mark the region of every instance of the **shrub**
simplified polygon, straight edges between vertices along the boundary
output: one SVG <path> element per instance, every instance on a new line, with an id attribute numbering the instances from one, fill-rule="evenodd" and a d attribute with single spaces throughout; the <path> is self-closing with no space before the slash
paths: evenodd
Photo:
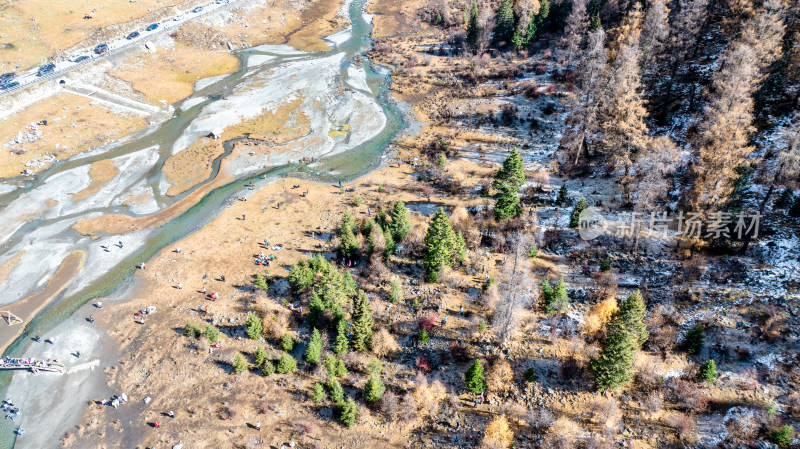
<path id="1" fill-rule="evenodd" d="M 393 277 L 391 282 L 390 291 L 388 295 L 389 302 L 395 303 L 399 302 L 403 300 L 403 296 L 402 285 L 400 281 L 397 277 Z"/>
<path id="2" fill-rule="evenodd" d="M 323 387 L 321 383 L 318 382 L 313 385 L 312 391 L 312 396 L 311 394 L 312 399 L 315 403 L 319 403 L 323 401 L 326 395 Z"/>
<path id="3" fill-rule="evenodd" d="M 538 246 L 534 244 L 532 244 L 530 248 L 528 250 L 528 257 L 532 259 L 537 258 L 539 253 Z"/>
<path id="4" fill-rule="evenodd" d="M 542 283 L 541 288 L 541 292 L 546 314 L 552 314 L 558 312 L 565 312 L 569 305 L 569 300 L 563 279 L 560 280 L 554 289 L 546 278 Z"/>
<path id="5" fill-rule="evenodd" d="M 233 367 L 236 374 L 243 372 L 248 369 L 248 365 L 244 357 L 240 353 L 236 353 L 233 363 Z"/>
<path id="6" fill-rule="evenodd" d="M 495 392 L 506 392 L 510 390 L 514 381 L 514 373 L 509 363 L 504 359 L 500 359 L 491 365 L 491 366 L 486 377 L 486 384 L 489 390 Z"/>
<path id="7" fill-rule="evenodd" d="M 275 367 L 273 363 L 269 360 L 268 360 L 263 363 L 261 374 L 265 377 L 269 376 L 275 373 Z"/>
<path id="8" fill-rule="evenodd" d="M 709 383 L 713 383 L 716 379 L 718 375 L 715 362 L 712 358 L 702 364 L 699 371 L 699 377 L 700 379 Z"/>
<path id="9" fill-rule="evenodd" d="M 476 394 L 480 394 L 486 390 L 486 383 L 484 377 L 483 369 L 479 360 L 475 360 L 468 370 L 465 374 L 465 383 L 468 390 Z"/>
<path id="10" fill-rule="evenodd" d="M 188 321 L 184 329 L 184 334 L 190 338 L 195 339 L 202 333 L 200 327 L 193 323 L 189 322 Z"/>
<path id="11" fill-rule="evenodd" d="M 532 383 L 536 381 L 537 379 L 537 375 L 535 370 L 533 366 L 532 366 L 528 368 L 527 368 L 524 374 L 524 378 L 527 382 Z"/>
<path id="12" fill-rule="evenodd" d="M 290 355 L 286 353 L 284 353 L 279 360 L 277 368 L 277 372 L 281 374 L 288 374 L 293 373 L 296 369 L 296 362 L 294 358 Z"/>
<path id="13" fill-rule="evenodd" d="M 787 424 L 777 428 L 773 429 L 770 433 L 770 441 L 781 446 L 787 446 L 791 444 L 793 440 L 794 429 L 793 426 Z"/>
<path id="14" fill-rule="evenodd" d="M 386 328 L 381 328 L 375 335 L 373 338 L 372 349 L 375 354 L 380 357 L 385 357 L 399 350 L 400 348 L 394 337 L 391 334 Z"/>
<path id="15" fill-rule="evenodd" d="M 329 395 L 331 399 L 334 403 L 338 404 L 344 401 L 344 391 L 340 383 L 336 380 L 330 380 L 327 385 Z"/>
<path id="16" fill-rule="evenodd" d="M 212 343 L 216 343 L 219 339 L 219 332 L 217 328 L 211 325 L 207 325 L 203 332 L 203 336 L 207 339 Z"/>
<path id="17" fill-rule="evenodd" d="M 599 268 L 601 272 L 606 272 L 610 271 L 611 267 L 611 261 L 609 257 L 607 256 L 601 263 Z"/>
<path id="18" fill-rule="evenodd" d="M 289 352 L 293 350 L 294 348 L 295 342 L 292 336 L 287 332 L 283 336 L 281 340 L 281 346 L 284 351 Z"/>
<path id="19" fill-rule="evenodd" d="M 420 355 L 415 358 L 415 367 L 426 373 L 431 372 L 433 368 L 430 361 L 426 356 Z"/>
<path id="20" fill-rule="evenodd" d="M 483 447 L 500 448 L 507 448 L 512 444 L 514 435 L 510 427 L 507 419 L 504 414 L 495 418 L 487 425 L 484 433 L 483 442 Z"/>
<path id="21" fill-rule="evenodd" d="M 357 420 L 359 412 L 357 405 L 352 398 L 348 398 L 345 402 L 341 403 L 339 407 L 340 420 L 345 426 L 349 428 L 353 426 Z"/>
<path id="22" fill-rule="evenodd" d="M 424 329 L 420 332 L 419 336 L 419 340 L 421 344 L 426 344 L 429 340 L 429 336 L 427 332 Z"/>
<path id="23" fill-rule="evenodd" d="M 432 330 L 438 323 L 438 315 L 434 312 L 429 312 L 419 318 L 418 323 L 420 330 L 428 332 Z"/>

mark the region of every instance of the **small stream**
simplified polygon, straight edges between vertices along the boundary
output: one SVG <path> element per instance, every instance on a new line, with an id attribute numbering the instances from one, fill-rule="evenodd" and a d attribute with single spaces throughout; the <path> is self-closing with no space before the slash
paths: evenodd
<path id="1" fill-rule="evenodd" d="M 87 249 L 87 266 L 70 287 L 34 318 L 26 327 L 23 335 L 10 346 L 4 355 L 24 356 L 32 335 L 44 335 L 93 298 L 108 296 L 130 283 L 131 275 L 138 264 L 152 257 L 163 248 L 199 230 L 216 217 L 235 197 L 247 195 L 245 184 L 252 182 L 259 188 L 280 176 L 293 175 L 323 182 L 352 179 L 373 170 L 381 165 L 386 147 L 405 125 L 402 114 L 388 97 L 389 76 L 378 73 L 369 60 L 361 55 L 371 47 L 370 35 L 372 26 L 363 16 L 363 7 L 367 0 L 355 0 L 348 6 L 353 34 L 328 52 L 283 54 L 258 47 L 238 52 L 240 70 L 199 89 L 184 102 L 198 103 L 179 112 L 158 126 L 59 163 L 26 180 L 14 180 L 26 186 L 0 196 L 0 221 L 3 210 L 24 199 L 38 188 L 75 169 L 87 169 L 92 162 L 136 154 L 157 146 L 159 153 L 150 160 L 156 160 L 124 188 L 131 189 L 145 186 L 151 190 L 158 211 L 168 207 L 198 188 L 201 184 L 174 198 L 163 194 L 163 176 L 160 171 L 179 139 L 187 134 L 204 109 L 232 94 L 255 73 L 280 69 L 281 64 L 294 60 L 324 58 L 340 53 L 344 55 L 339 77 L 344 84 L 351 64 L 362 64 L 366 75 L 367 93 L 377 101 L 386 118 L 384 127 L 369 140 L 346 151 L 323 157 L 309 164 L 283 164 L 244 174 L 234 182 L 211 191 L 184 213 L 159 227 L 136 233 L 139 245 L 121 256 L 102 275 L 80 282 L 91 266 L 91 258 L 101 254 L 92 251 L 101 243 L 79 235 L 68 226 L 46 236 L 54 241 L 32 241 L 26 244 L 61 245 L 67 253 L 77 249 Z M 79 219 L 102 214 L 115 213 L 138 216 L 129 206 L 111 201 L 111 205 L 88 208 L 57 216 L 47 216 L 26 222 L 0 244 L 0 263 L 15 254 L 31 237 L 48 226 L 55 227 L 65 223 L 70 225 Z M 0 448 L 14 447 L 16 422 L 3 419 L 0 423 Z M 13 392 L 6 391 L 12 375 L 3 371 L 0 375 L 0 385 L 6 397 L 14 397 Z M 248 68 L 248 60 L 254 56 L 267 56 L 273 58 L 266 64 Z M 221 157 L 213 164 L 213 173 L 203 184 L 212 181 L 219 171 Z M 237 138 L 225 143 L 225 156 L 230 153 Z M 25 416 L 25 421 L 36 420 L 36 416 Z M 127 192 L 114 192 L 118 198 Z M 18 403 L 24 412 L 25 404 Z"/>

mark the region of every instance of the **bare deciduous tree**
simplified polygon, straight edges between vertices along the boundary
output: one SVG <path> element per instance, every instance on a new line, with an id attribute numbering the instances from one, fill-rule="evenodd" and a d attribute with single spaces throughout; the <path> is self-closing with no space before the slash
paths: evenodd
<path id="1" fill-rule="evenodd" d="M 494 309 L 492 324 L 501 344 L 506 344 L 513 339 L 519 326 L 520 311 L 530 303 L 537 295 L 534 278 L 527 255 L 528 248 L 532 245 L 532 239 L 528 234 L 515 233 L 508 237 L 507 242 L 511 253 L 502 271 L 502 278 L 498 288 L 499 298 Z"/>
<path id="2" fill-rule="evenodd" d="M 567 105 L 569 113 L 566 119 L 564 133 L 560 143 L 562 152 L 566 156 L 573 166 L 578 164 L 581 154 L 588 151 L 589 141 L 593 139 L 599 130 L 598 113 L 598 107 L 601 102 L 601 95 L 607 76 L 606 72 L 607 52 L 604 45 L 605 39 L 605 33 L 601 28 L 590 33 L 587 49 L 583 52 L 578 71 L 580 84 L 568 98 Z"/>
<path id="3" fill-rule="evenodd" d="M 578 54 L 589 27 L 587 8 L 587 0 L 573 0 L 571 12 L 567 18 L 565 28 L 563 34 L 559 43 L 559 47 L 565 51 L 568 60 L 574 60 Z"/>

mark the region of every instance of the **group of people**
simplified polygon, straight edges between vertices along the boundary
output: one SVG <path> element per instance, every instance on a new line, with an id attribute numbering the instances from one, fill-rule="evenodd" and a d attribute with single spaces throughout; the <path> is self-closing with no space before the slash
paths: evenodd
<path id="1" fill-rule="evenodd" d="M 19 408 L 15 407 L 13 403 L 10 399 L 6 399 L 8 400 L 3 401 L 2 406 L 3 411 L 6 412 L 5 418 L 8 419 L 13 420 L 20 412 Z"/>

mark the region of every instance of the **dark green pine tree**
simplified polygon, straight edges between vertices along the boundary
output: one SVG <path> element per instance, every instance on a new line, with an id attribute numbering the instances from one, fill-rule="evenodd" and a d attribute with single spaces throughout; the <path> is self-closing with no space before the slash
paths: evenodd
<path id="1" fill-rule="evenodd" d="M 348 428 L 353 427 L 358 419 L 359 411 L 358 406 L 352 398 L 348 398 L 345 402 L 343 402 L 339 405 L 339 409 L 340 419 L 344 425 Z"/>
<path id="2" fill-rule="evenodd" d="M 474 51 L 478 49 L 480 42 L 480 36 L 481 32 L 479 22 L 479 13 L 477 3 L 473 2 L 470 12 L 466 33 L 467 37 L 467 43 L 472 50 Z"/>
<path id="3" fill-rule="evenodd" d="M 410 214 L 403 201 L 398 200 L 394 204 L 391 214 L 392 219 L 391 226 L 392 235 L 395 242 L 402 242 L 411 230 Z"/>
<path id="4" fill-rule="evenodd" d="M 441 208 L 433 215 L 425 240 L 424 265 L 428 282 L 438 282 L 441 270 L 446 266 L 450 266 L 452 262 L 452 255 L 455 244 L 455 234 L 447 215 Z"/>
<path id="5" fill-rule="evenodd" d="M 476 360 L 470 367 L 465 374 L 465 383 L 468 390 L 476 394 L 480 394 L 486 390 L 486 384 L 483 371 L 482 366 L 479 360 Z"/>
<path id="6" fill-rule="evenodd" d="M 548 17 L 550 13 L 550 4 L 548 0 L 540 0 L 540 8 L 539 12 L 536 16 L 537 28 L 539 30 L 543 29 L 544 22 Z"/>
<path id="7" fill-rule="evenodd" d="M 356 258 L 358 254 L 359 248 L 358 242 L 353 232 L 354 224 L 353 218 L 350 214 L 345 212 L 341 225 L 339 239 L 340 237 L 340 244 L 338 250 L 338 256 L 348 260 L 352 260 Z"/>
<path id="8" fill-rule="evenodd" d="M 313 365 L 318 364 L 321 357 L 322 350 L 323 344 L 322 338 L 320 333 L 315 327 L 312 332 L 308 347 L 307 347 L 305 355 L 305 360 L 309 363 Z"/>
<path id="9" fill-rule="evenodd" d="M 775 203 L 775 208 L 783 209 L 788 207 L 792 205 L 792 193 L 791 189 L 785 188 Z"/>
<path id="10" fill-rule="evenodd" d="M 465 240 L 463 236 L 462 232 L 459 231 L 456 235 L 454 253 L 454 257 L 456 262 L 463 264 L 466 260 L 467 254 L 467 250 Z"/>
<path id="11" fill-rule="evenodd" d="M 519 28 L 519 27 L 515 29 L 515 30 L 511 40 L 512 47 L 514 50 L 518 50 L 524 45 L 525 41 L 525 40 Z"/>
<path id="12" fill-rule="evenodd" d="M 597 358 L 590 361 L 589 366 L 595 377 L 600 391 L 618 391 L 631 382 L 633 378 L 633 366 L 635 353 L 637 346 L 636 335 L 626 329 L 616 321 L 620 318 L 616 312 L 606 326 L 606 340 Z"/>
<path id="13" fill-rule="evenodd" d="M 266 352 L 262 346 L 258 346 L 254 357 L 254 364 L 258 367 L 263 366 L 268 360 L 268 356 Z"/>
<path id="14" fill-rule="evenodd" d="M 363 290 L 358 292 L 353 302 L 353 311 L 352 315 L 353 321 L 352 342 L 352 346 L 354 350 L 361 352 L 368 350 L 371 346 L 372 338 L 372 329 L 373 321 L 371 303 L 366 293 Z"/>
<path id="15" fill-rule="evenodd" d="M 496 201 L 495 206 L 495 216 L 498 221 L 502 221 L 511 218 L 515 218 L 521 216 L 522 210 L 520 204 L 519 192 L 513 186 L 502 184 L 498 190 L 498 192 L 495 196 Z"/>
<path id="16" fill-rule="evenodd" d="M 713 383 L 718 376 L 717 368 L 714 360 L 710 359 L 702 364 L 699 370 L 698 376 L 702 380 L 709 383 Z"/>
<path id="17" fill-rule="evenodd" d="M 578 203 L 574 208 L 571 214 L 569 226 L 571 228 L 578 228 L 580 215 L 587 207 L 586 197 L 581 197 Z"/>
<path id="18" fill-rule="evenodd" d="M 342 317 L 337 320 L 336 326 L 337 328 L 337 334 L 333 349 L 335 353 L 340 355 L 346 353 L 349 348 L 349 343 L 347 337 L 347 324 L 344 318 Z"/>
<path id="19" fill-rule="evenodd" d="M 496 14 L 496 22 L 494 30 L 494 38 L 496 42 L 501 42 L 510 43 L 514 32 L 515 24 L 513 8 L 513 3 L 509 0 L 503 0 Z"/>
<path id="20" fill-rule="evenodd" d="M 800 217 L 800 196 L 796 196 L 798 197 L 795 197 L 792 203 L 791 207 L 789 211 L 789 215 L 796 218 Z"/>
<path id="21" fill-rule="evenodd" d="M 247 334 L 251 339 L 258 340 L 262 338 L 262 332 L 263 330 L 261 321 L 254 313 L 250 312 L 245 325 Z"/>
<path id="22" fill-rule="evenodd" d="M 524 35 L 523 46 L 530 46 L 536 40 L 537 26 L 537 19 L 535 15 L 531 11 L 529 21 L 525 31 Z"/>
<path id="23" fill-rule="evenodd" d="M 618 312 L 620 324 L 628 331 L 634 334 L 637 347 L 641 347 L 650 335 L 646 328 L 644 321 L 646 309 L 642 296 L 638 289 L 619 304 Z"/>
<path id="24" fill-rule="evenodd" d="M 560 207 L 562 205 L 567 201 L 568 197 L 568 192 L 567 188 L 565 184 L 562 184 L 562 185 L 559 190 L 556 202 Z"/>
<path id="25" fill-rule="evenodd" d="M 510 154 L 504 161 L 500 169 L 495 175 L 493 185 L 495 188 L 499 188 L 503 185 L 509 185 L 519 191 L 525 183 L 526 179 L 524 171 L 524 165 L 523 160 L 519 151 L 515 146 Z"/>
<path id="26" fill-rule="evenodd" d="M 374 403 L 378 402 L 381 398 L 386 389 L 384 384 L 377 375 L 373 374 L 365 384 L 363 389 L 364 399 L 369 403 Z"/>
<path id="27" fill-rule="evenodd" d="M 617 391 L 629 384 L 633 377 L 633 364 L 635 353 L 648 338 L 648 333 L 644 323 L 645 307 L 641 293 L 637 290 L 619 304 L 618 310 L 614 312 L 606 326 L 607 339 L 598 357 L 590 362 L 590 367 L 595 374 L 601 392 L 606 390 Z"/>
<path id="28" fill-rule="evenodd" d="M 248 364 L 244 358 L 241 354 L 237 352 L 234 358 L 233 365 L 234 370 L 236 374 L 240 374 L 248 369 Z"/>
<path id="29" fill-rule="evenodd" d="M 311 295 L 311 299 L 309 305 L 309 321 L 311 325 L 315 327 L 320 326 L 322 317 L 325 310 L 325 306 L 322 300 L 315 290 L 313 290 Z"/>
<path id="30" fill-rule="evenodd" d="M 396 248 L 396 244 L 391 231 L 388 226 L 382 230 L 383 232 L 385 243 L 385 247 L 383 255 L 384 260 L 388 260 L 391 255 L 395 252 Z"/>
<path id="31" fill-rule="evenodd" d="M 497 189 L 495 211 L 496 218 L 501 221 L 510 218 L 514 218 L 520 216 L 522 211 L 520 205 L 519 193 L 526 180 L 524 172 L 523 160 L 517 148 L 515 146 L 510 154 L 503 163 L 501 168 L 496 174 L 492 185 Z"/>

